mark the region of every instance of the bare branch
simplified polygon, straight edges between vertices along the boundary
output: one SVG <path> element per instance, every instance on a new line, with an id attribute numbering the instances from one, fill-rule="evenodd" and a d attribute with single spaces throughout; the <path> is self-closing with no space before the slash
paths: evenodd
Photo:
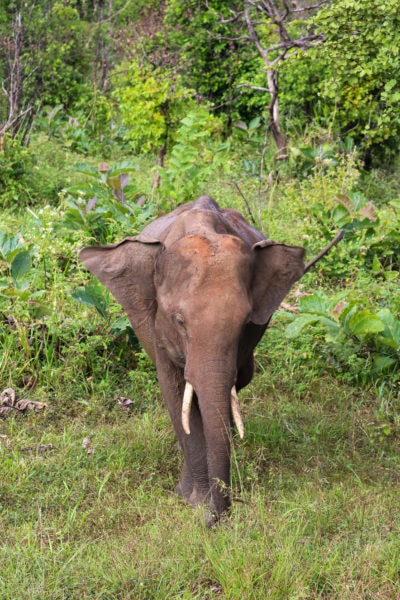
<path id="1" fill-rule="evenodd" d="M 265 87 L 257 86 L 250 84 L 240 84 L 235 87 L 239 88 L 243 88 L 243 87 L 255 90 L 260 91 L 266 92 L 271 94 L 272 93 L 270 89 Z"/>
<path id="2" fill-rule="evenodd" d="M 296 7 L 294 6 L 291 11 L 293 13 L 299 13 L 310 12 L 318 9 L 325 5 L 330 3 L 330 0 L 321 0 L 321 1 L 315 4 L 303 7 Z M 292 3 L 295 4 L 295 2 Z"/>
<path id="3" fill-rule="evenodd" d="M 10 115 L 6 123 L 3 124 L 0 130 L 0 135 L 4 135 L 4 133 L 14 125 L 17 121 L 21 119 L 27 114 L 33 110 L 33 105 L 20 112 L 11 120 L 10 119 Z"/>
<path id="4" fill-rule="evenodd" d="M 330 243 L 317 255 L 310 261 L 307 263 L 304 270 L 304 274 L 308 272 L 308 270 L 312 267 L 324 256 L 329 252 L 332 247 L 336 245 L 341 241 L 344 236 L 344 232 L 343 230 L 339 230 L 338 232 Z"/>

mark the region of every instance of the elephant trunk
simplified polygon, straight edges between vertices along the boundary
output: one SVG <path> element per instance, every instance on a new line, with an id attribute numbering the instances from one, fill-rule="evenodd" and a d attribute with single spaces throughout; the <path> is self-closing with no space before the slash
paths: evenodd
<path id="1" fill-rule="evenodd" d="M 235 387 L 236 371 L 236 362 L 225 360 L 207 364 L 207 368 L 201 369 L 202 377 L 198 376 L 188 368 L 186 374 L 188 383 L 185 389 L 182 416 L 182 422 L 185 432 L 190 434 L 190 409 L 192 394 L 196 393 L 201 416 L 206 447 L 211 512 L 210 523 L 216 522 L 221 514 L 229 510 L 230 502 L 229 488 L 230 484 L 230 465 L 231 425 L 232 417 L 235 421 L 240 435 L 243 435 L 243 425 L 238 408 L 238 401 Z M 230 368 L 231 363 L 234 367 Z"/>
<path id="2" fill-rule="evenodd" d="M 190 435 L 190 414 L 194 390 L 192 385 L 188 382 L 186 382 L 183 398 L 182 409 L 182 423 L 183 429 L 187 435 Z M 230 402 L 232 416 L 240 437 L 242 440 L 244 436 L 244 426 L 240 411 L 239 401 L 237 395 L 236 386 L 233 386 L 231 392 L 231 397 Z"/>

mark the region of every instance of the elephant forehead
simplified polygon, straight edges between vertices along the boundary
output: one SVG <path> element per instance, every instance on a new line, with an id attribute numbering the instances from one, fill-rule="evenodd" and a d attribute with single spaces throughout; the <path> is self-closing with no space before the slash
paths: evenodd
<path id="1" fill-rule="evenodd" d="M 232 284 L 239 281 L 241 285 L 247 285 L 251 276 L 253 255 L 244 242 L 235 236 L 214 234 L 213 236 L 193 235 L 185 236 L 164 251 L 162 260 L 158 266 L 158 273 L 160 280 L 175 287 L 179 285 L 204 286 L 208 283 L 214 283 L 228 281 Z"/>
<path id="2" fill-rule="evenodd" d="M 251 269 L 252 254 L 241 239 L 230 235 L 222 235 L 214 234 L 213 236 L 191 235 L 181 239 L 175 245 L 175 255 L 178 260 L 178 267 L 190 277 L 198 277 L 203 283 L 210 278 L 247 280 Z"/>
<path id="3" fill-rule="evenodd" d="M 250 254 L 245 244 L 240 238 L 230 235 L 212 234 L 214 235 L 201 235 L 193 234 L 184 237 L 177 241 L 174 246 L 175 252 L 184 258 L 191 258 L 195 260 L 202 261 L 219 257 L 222 261 L 225 257 L 232 259 L 235 257 L 242 260 Z"/>

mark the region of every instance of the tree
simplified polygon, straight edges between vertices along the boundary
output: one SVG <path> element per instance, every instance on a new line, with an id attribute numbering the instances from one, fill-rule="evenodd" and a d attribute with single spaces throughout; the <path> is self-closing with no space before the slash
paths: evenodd
<path id="1" fill-rule="evenodd" d="M 84 4 L 84 8 L 75 0 L 34 0 L 28 3 L 22 0 L 6 0 L 0 10 L 0 77 L 1 83 L 0 110 L 0 132 L 10 131 L 13 137 L 19 136 L 22 143 L 28 139 L 33 120 L 42 106 L 62 104 L 66 110 L 71 107 L 83 97 L 91 94 L 93 87 L 104 85 L 107 74 L 108 64 L 106 49 L 107 35 L 107 25 L 112 17 L 112 1 L 108 2 L 106 10 L 102 1 Z"/>
<path id="2" fill-rule="evenodd" d="M 241 0 L 211 0 L 204 2 L 181 0 L 168 0 L 165 13 L 163 39 L 169 54 L 185 85 L 195 90 L 199 102 L 206 101 L 212 105 L 214 112 L 225 116 L 228 130 L 233 120 L 239 119 L 250 120 L 254 114 L 254 106 L 258 100 L 252 90 L 237 87 L 246 74 L 256 77 L 259 70 L 255 53 L 242 30 L 242 24 L 230 19 L 232 12 L 240 12 Z M 261 103 L 255 110 L 261 111 Z"/>
<path id="3" fill-rule="evenodd" d="M 289 58 L 300 50 L 303 51 L 320 44 L 323 39 L 323 34 L 313 32 L 306 20 L 299 21 L 298 16 L 306 14 L 321 7 L 328 0 L 322 0 L 315 4 L 307 4 L 300 6 L 295 2 L 290 2 L 286 0 L 245 0 L 244 4 L 243 19 L 247 28 L 250 41 L 255 45 L 264 63 L 267 82 L 267 88 L 257 88 L 268 93 L 270 98 L 267 108 L 270 129 L 277 146 L 279 159 L 287 158 L 286 139 L 280 127 L 279 100 L 279 71 L 277 67 L 281 61 Z"/>
<path id="4" fill-rule="evenodd" d="M 170 0 L 165 17 L 179 30 L 175 34 L 177 42 L 187 61 L 183 69 L 190 65 L 191 85 L 211 100 L 215 100 L 227 110 L 233 99 L 246 90 L 252 90 L 251 106 L 257 104 L 261 112 L 262 102 L 254 100 L 254 91 L 267 93 L 269 97 L 267 106 L 268 124 L 278 149 L 278 158 L 286 158 L 286 139 L 280 125 L 279 104 L 279 64 L 293 54 L 320 44 L 323 38 L 321 33 L 315 33 L 307 20 L 308 15 L 329 1 L 321 0 L 314 2 L 290 2 L 286 0 L 237 0 L 231 3 L 224 0 L 207 0 L 203 3 L 188 3 L 181 0 Z M 257 53 L 261 60 L 261 65 L 257 59 Z M 261 81 L 261 74 L 266 82 Z M 197 76 L 196 82 L 193 75 Z"/>
<path id="5" fill-rule="evenodd" d="M 318 93 L 331 115 L 336 115 L 331 127 L 341 135 L 350 135 L 363 150 L 367 164 L 374 158 L 381 157 L 398 150 L 398 140 L 400 132 L 400 115 L 399 111 L 400 91 L 400 18 L 399 4 L 397 0 L 366 0 L 362 3 L 355 0 L 336 0 L 332 5 L 321 10 L 314 20 L 320 34 L 324 36 L 324 44 L 316 51 L 318 60 L 323 66 L 325 77 L 319 82 Z"/>

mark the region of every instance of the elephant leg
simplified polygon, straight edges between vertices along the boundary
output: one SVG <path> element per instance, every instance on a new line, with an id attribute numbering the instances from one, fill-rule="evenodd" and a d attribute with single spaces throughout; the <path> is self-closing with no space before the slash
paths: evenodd
<path id="1" fill-rule="evenodd" d="M 189 466 L 185 459 L 181 473 L 180 480 L 175 489 L 175 493 L 184 499 L 189 500 L 193 490 L 193 480 Z"/>
<path id="2" fill-rule="evenodd" d="M 239 367 L 238 372 L 236 385 L 237 391 L 245 387 L 249 384 L 253 377 L 254 371 L 254 360 L 252 352 L 246 359 L 243 364 Z"/>
<path id="3" fill-rule="evenodd" d="M 201 504 L 209 493 L 209 485 L 206 446 L 201 417 L 198 407 L 197 401 L 193 401 L 190 419 L 190 426 L 191 432 L 189 436 L 184 432 L 182 424 L 182 405 L 185 383 L 182 370 L 177 368 L 158 350 L 157 361 L 157 370 L 160 387 L 163 397 L 170 415 L 174 430 L 184 454 L 184 463 L 179 483 L 175 489 L 176 493 L 187 500 L 193 505 Z"/>

